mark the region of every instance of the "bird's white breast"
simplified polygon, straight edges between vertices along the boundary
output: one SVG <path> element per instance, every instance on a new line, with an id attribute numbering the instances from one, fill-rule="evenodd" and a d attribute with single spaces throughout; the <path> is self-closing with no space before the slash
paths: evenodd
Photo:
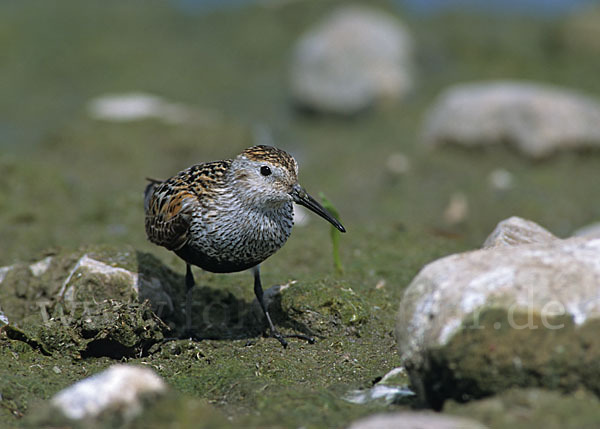
<path id="1" fill-rule="evenodd" d="M 236 195 L 229 193 L 223 193 L 209 205 L 198 207 L 193 214 L 190 233 L 191 240 L 189 245 L 200 252 L 223 263 L 237 263 L 244 262 L 251 265 L 256 265 L 270 256 L 283 246 L 290 234 L 293 224 L 293 209 L 291 201 L 274 207 L 244 205 Z"/>

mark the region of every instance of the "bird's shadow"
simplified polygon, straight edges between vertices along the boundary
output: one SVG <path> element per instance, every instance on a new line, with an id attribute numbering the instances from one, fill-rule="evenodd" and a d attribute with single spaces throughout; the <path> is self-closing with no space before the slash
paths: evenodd
<path id="1" fill-rule="evenodd" d="M 185 310 L 186 296 L 185 277 L 169 268 L 153 255 L 137 251 L 138 274 L 138 287 L 140 300 L 147 299 L 158 317 L 169 326 L 173 337 L 224 340 L 256 338 L 268 333 L 268 323 L 256 299 L 248 301 L 238 298 L 229 291 L 213 288 L 203 283 L 202 280 L 198 281 L 192 292 L 192 316 L 187 318 Z M 283 333 L 298 333 L 310 336 L 316 335 L 304 324 L 292 318 L 282 310 L 280 295 L 275 294 L 268 305 L 273 322 Z M 248 286 L 252 288 L 252 280 L 249 276 Z"/>

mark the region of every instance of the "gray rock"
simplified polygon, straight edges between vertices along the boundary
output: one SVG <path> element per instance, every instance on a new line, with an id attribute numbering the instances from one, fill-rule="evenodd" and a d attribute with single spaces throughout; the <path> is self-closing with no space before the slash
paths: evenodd
<path id="1" fill-rule="evenodd" d="M 351 424 L 348 429 L 484 429 L 487 427 L 473 420 L 466 418 L 440 414 L 429 412 L 396 412 L 398 413 L 378 414 L 361 419 Z"/>
<path id="2" fill-rule="evenodd" d="M 573 233 L 573 236 L 578 236 L 592 238 L 600 238 L 600 222 L 596 222 L 585 226 L 578 229 Z"/>
<path id="3" fill-rule="evenodd" d="M 544 228 L 534 222 L 518 217 L 514 216 L 499 223 L 494 230 L 488 237 L 483 244 L 483 248 L 489 248 L 499 246 L 515 246 L 523 244 L 540 243 L 546 243 L 559 239 Z"/>
<path id="4" fill-rule="evenodd" d="M 311 29 L 297 42 L 292 57 L 290 86 L 292 95 L 299 104 L 317 111 L 341 114 L 352 114 L 362 110 L 380 100 L 396 100 L 405 95 L 413 86 L 412 39 L 399 21 L 390 15 L 378 10 L 362 6 L 345 6 L 335 11 L 322 22 Z"/>
<path id="5" fill-rule="evenodd" d="M 509 387 L 513 384 L 527 386 L 531 384 L 575 388 L 580 382 L 594 389 L 600 382 L 600 377 L 591 377 L 584 363 L 577 367 L 579 357 L 600 354 L 587 349 L 597 336 L 586 338 L 600 319 L 600 239 L 581 238 L 557 239 L 541 227 L 519 218 L 511 218 L 501 223 L 486 241 L 487 248 L 449 256 L 426 265 L 406 289 L 397 317 L 396 337 L 402 362 L 409 372 L 415 390 L 422 400 L 440 405 L 446 397 L 456 395 L 458 399 L 483 396 Z M 563 364 L 570 356 L 573 361 L 570 365 Z"/>
<path id="6" fill-rule="evenodd" d="M 137 272 L 103 262 L 86 253 L 74 263 L 67 277 L 62 284 L 58 294 L 66 303 L 71 304 L 77 301 L 93 296 L 92 290 L 100 284 L 105 288 L 112 288 L 112 297 L 133 295 L 141 302 L 147 299 L 151 303 L 154 310 L 158 312 L 173 311 L 173 302 L 158 278 L 145 275 L 141 275 Z"/>
<path id="7" fill-rule="evenodd" d="M 571 90 L 531 82 L 503 81 L 486 82 L 456 85 L 446 90 L 437 100 L 427 115 L 422 134 L 423 143 L 431 146 L 446 143 L 452 143 L 467 146 L 480 146 L 508 142 L 530 158 L 540 158 L 551 154 L 558 150 L 588 147 L 600 147 L 600 105 L 598 101 Z"/>
<path id="8" fill-rule="evenodd" d="M 511 189 L 514 184 L 514 178 L 512 173 L 507 170 L 502 168 L 498 168 L 491 171 L 488 177 L 489 183 L 491 188 L 496 191 L 507 191 Z"/>
<path id="9" fill-rule="evenodd" d="M 166 386 L 162 379 L 149 368 L 120 364 L 116 364 L 102 372 L 82 380 L 56 394 L 51 400 L 52 405 L 58 409 L 66 417 L 73 420 L 90 419 L 96 418 L 103 413 L 112 411 L 127 419 L 133 418 L 142 411 L 142 400 L 143 396 L 163 394 L 166 390 Z"/>

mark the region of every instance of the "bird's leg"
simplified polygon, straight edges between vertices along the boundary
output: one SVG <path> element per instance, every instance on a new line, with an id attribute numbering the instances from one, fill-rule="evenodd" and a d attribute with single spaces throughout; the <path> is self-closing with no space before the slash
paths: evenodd
<path id="1" fill-rule="evenodd" d="M 287 346 L 287 342 L 282 335 L 276 329 L 273 324 L 268 311 L 264 302 L 263 295 L 263 291 L 260 278 L 260 271 L 258 266 L 253 268 L 254 280 L 254 291 L 258 301 L 264 313 L 269 324 L 272 335 L 274 337 L 279 341 L 284 348 L 288 347 Z"/>
<path id="2" fill-rule="evenodd" d="M 186 264 L 186 274 L 185 278 L 186 292 L 186 305 L 185 309 L 186 321 L 186 332 L 191 332 L 192 322 L 192 299 L 193 295 L 192 293 L 195 283 L 193 275 L 190 264 Z"/>
<path id="3" fill-rule="evenodd" d="M 254 280 L 254 291 L 258 301 L 269 324 L 272 336 L 278 340 L 285 349 L 287 346 L 287 342 L 284 337 L 291 337 L 303 339 L 310 343 L 314 343 L 314 338 L 305 335 L 299 334 L 293 334 L 283 335 L 277 330 L 272 322 L 271 318 L 265 304 L 263 296 L 263 291 L 260 278 L 260 272 L 258 265 L 253 268 Z"/>
<path id="4" fill-rule="evenodd" d="M 195 283 L 190 264 L 186 264 L 186 274 L 185 278 L 186 294 L 185 316 L 186 318 L 185 329 L 180 337 L 168 337 L 163 339 L 163 343 L 164 342 L 187 338 L 189 339 L 200 340 L 192 331 L 192 321 L 191 317 L 192 313 L 192 291 Z"/>

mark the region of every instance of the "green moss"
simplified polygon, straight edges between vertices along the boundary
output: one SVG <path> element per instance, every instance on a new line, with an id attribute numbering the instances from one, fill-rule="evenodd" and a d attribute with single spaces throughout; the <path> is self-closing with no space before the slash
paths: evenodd
<path id="1" fill-rule="evenodd" d="M 342 327 L 359 327 L 368 321 L 369 315 L 366 302 L 347 283 L 340 281 L 325 280 L 310 284 L 296 284 L 287 289 L 282 293 L 281 302 L 281 309 L 283 313 L 300 317 L 312 329 L 322 332 L 327 332 L 333 329 L 338 325 Z"/>
<path id="2" fill-rule="evenodd" d="M 480 313 L 472 320 L 465 323 L 463 328 L 446 346 L 429 351 L 423 373 L 423 383 L 427 400 L 438 409 L 446 399 L 451 398 L 458 401 L 465 401 L 495 394 L 513 387 L 527 387 L 534 386 L 571 392 L 583 386 L 596 394 L 600 391 L 600 366 L 597 362 L 600 357 L 600 342 L 596 334 L 600 324 L 597 320 L 592 320 L 581 326 L 576 326 L 570 317 L 543 318 L 537 313 L 510 313 L 497 309 L 489 309 Z"/>
<path id="3" fill-rule="evenodd" d="M 542 427 L 550 429 L 571 428 L 591 428 L 596 426 L 600 415 L 598 397 L 584 390 L 579 390 L 567 395 L 558 392 L 539 389 L 518 389 L 514 388 L 502 393 L 494 397 L 465 404 L 461 404 L 451 401 L 444 407 L 444 412 L 473 418 L 490 427 L 501 429 L 516 429 L 536 427 Z"/>
<path id="4" fill-rule="evenodd" d="M 22 417 L 30 414 L 31 409 L 40 409 L 41 401 L 49 399 L 52 395 L 76 381 L 109 366 L 113 362 L 109 360 L 97 359 L 86 360 L 85 364 L 73 361 L 68 353 L 49 355 L 40 352 L 40 349 L 20 339 L 12 339 L 4 327 L 0 332 L 0 388 L 1 399 L 0 403 L 0 419 L 5 425 L 13 427 L 24 423 Z"/>

